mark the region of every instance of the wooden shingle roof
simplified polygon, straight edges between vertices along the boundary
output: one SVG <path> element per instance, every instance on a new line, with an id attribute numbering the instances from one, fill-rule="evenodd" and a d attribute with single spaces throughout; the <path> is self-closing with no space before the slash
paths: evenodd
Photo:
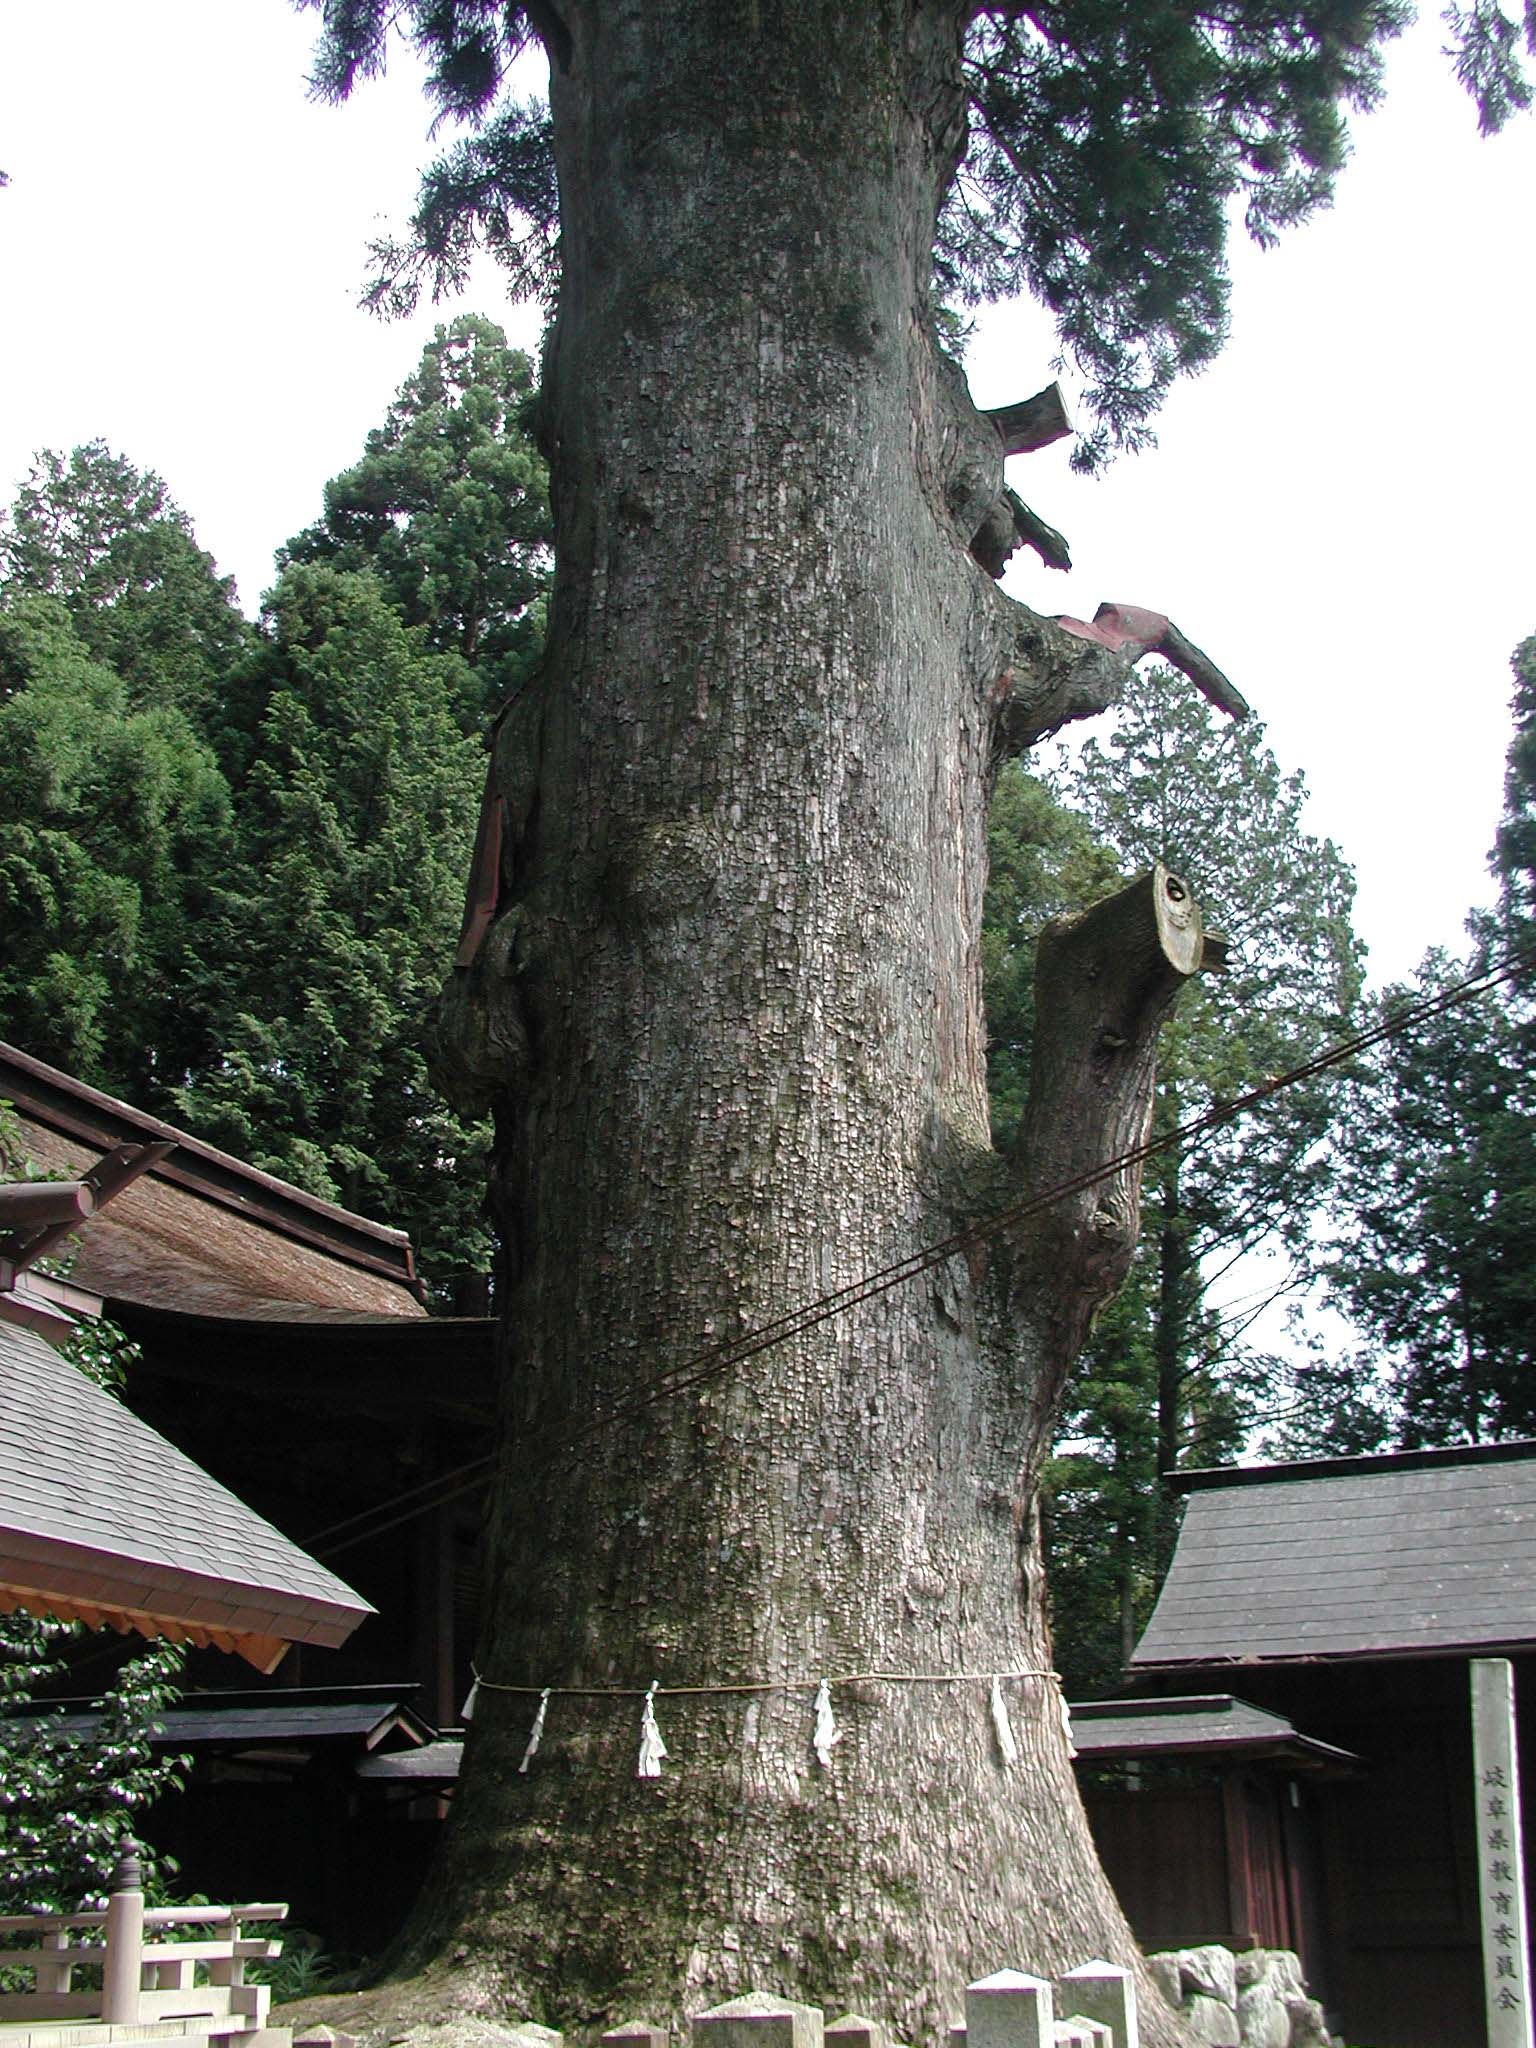
<path id="1" fill-rule="evenodd" d="M 171 1142 L 171 1151 L 80 1231 L 70 1276 L 77 1286 L 110 1301 L 158 1305 L 211 1315 L 280 1320 L 425 1315 L 408 1235 L 309 1194 L 6 1044 L 0 1043 L 0 1098 L 15 1105 L 23 1150 L 38 1171 L 76 1179 L 115 1145 Z"/>
<path id="2" fill-rule="evenodd" d="M 274 1667 L 290 1641 L 339 1645 L 372 1609 L 363 1600 L 32 1332 L 0 1323 L 0 1612 L 18 1609 L 235 1650 L 265 1671 Z"/>
<path id="3" fill-rule="evenodd" d="M 1481 1652 L 1536 1646 L 1536 1444 L 1521 1443 L 1185 1475 L 1190 1497 L 1170 1573 L 1131 1664 L 1139 1672 L 1248 1663 Z"/>

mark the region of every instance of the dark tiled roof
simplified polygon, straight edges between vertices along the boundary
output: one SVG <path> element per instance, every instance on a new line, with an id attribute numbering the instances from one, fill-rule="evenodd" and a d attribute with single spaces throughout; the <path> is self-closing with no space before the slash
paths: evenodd
<path id="1" fill-rule="evenodd" d="M 117 1144 L 173 1141 L 175 1150 L 107 1206 L 79 1233 L 70 1277 L 81 1287 L 109 1299 L 174 1306 L 190 1312 L 291 1320 L 336 1312 L 423 1315 L 407 1234 L 308 1194 L 7 1045 L 0 1043 L 0 1098 L 15 1104 L 25 1150 L 38 1168 L 75 1179 Z"/>
<path id="2" fill-rule="evenodd" d="M 415 1747 L 426 1744 L 433 1731 L 405 1704 L 399 1690 L 349 1689 L 344 1693 L 317 1694 L 307 1689 L 278 1688 L 267 1693 L 193 1693 L 158 1714 L 155 1741 L 170 1747 L 214 1745 L 235 1748 L 293 1743 L 308 1747 L 319 1742 L 351 1742 L 368 1754 L 393 1738 Z M 73 1703 L 66 1703 L 58 1725 L 66 1732 L 86 1734 L 100 1726 L 99 1712 L 74 1710 Z"/>
<path id="3" fill-rule="evenodd" d="M 0 1607 L 72 1616 L 236 1648 L 267 1669 L 288 1640 L 339 1645 L 371 1609 L 358 1596 L 31 1332 L 0 1323 Z"/>
<path id="4" fill-rule="evenodd" d="M 1189 1500 L 1172 1567 L 1132 1663 L 1137 1670 L 1320 1658 L 1425 1655 L 1536 1644 L 1536 1446 L 1498 1446 L 1495 1452 L 1418 1454 L 1242 1472 L 1202 1474 Z"/>
<path id="5" fill-rule="evenodd" d="M 1347 1752 L 1301 1734 L 1287 1718 L 1227 1695 L 1205 1695 L 1153 1700 L 1121 1700 L 1071 1705 L 1073 1742 L 1081 1759 L 1091 1762 L 1140 1757 L 1230 1753 L 1283 1756 L 1293 1761 L 1342 1765 L 1355 1761 Z"/>

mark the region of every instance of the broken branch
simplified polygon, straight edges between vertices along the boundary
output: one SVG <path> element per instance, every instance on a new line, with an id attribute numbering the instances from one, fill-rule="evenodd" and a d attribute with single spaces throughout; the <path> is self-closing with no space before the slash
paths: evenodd
<path id="1" fill-rule="evenodd" d="M 1070 553 L 1064 537 L 1040 518 L 1011 488 L 1005 487 L 1003 495 L 1012 514 L 1015 533 L 1020 541 L 1034 549 L 1046 566 L 1062 571 L 1069 571 L 1071 567 Z"/>
<path id="2" fill-rule="evenodd" d="M 990 420 L 1001 438 L 1005 456 L 1031 452 L 1072 434 L 1074 429 L 1059 382 L 1054 382 L 1028 399 L 1004 407 L 986 410 L 984 416 Z"/>
<path id="3" fill-rule="evenodd" d="M 1215 958 L 1208 958 L 1200 907 L 1186 884 L 1160 864 L 1082 913 L 1055 920 L 1040 935 L 1036 960 L 1036 1025 L 1029 1094 L 1020 1145 L 1020 1162 L 1027 1190 L 1066 1186 L 1136 1148 L 1148 1133 L 1159 1028 L 1183 985 Z M 1128 1268 L 1138 1228 L 1142 1169 L 1139 1161 L 1056 1202 L 1032 1220 L 1017 1284 L 1019 1310 L 1045 1329 L 1050 1365 L 1031 1399 L 1049 1411 L 1097 1309 L 1119 1285 Z"/>
<path id="4" fill-rule="evenodd" d="M 1251 715 L 1247 702 L 1215 664 L 1161 614 L 1133 605 L 1101 604 L 1091 624 L 1065 615 L 1055 621 L 1064 631 L 1127 655 L 1132 663 L 1148 652 L 1160 654 L 1182 672 L 1215 707 L 1237 720 Z"/>

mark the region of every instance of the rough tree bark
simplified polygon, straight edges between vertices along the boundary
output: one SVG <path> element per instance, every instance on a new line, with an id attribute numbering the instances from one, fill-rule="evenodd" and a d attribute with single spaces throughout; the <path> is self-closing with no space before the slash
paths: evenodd
<path id="1" fill-rule="evenodd" d="M 935 214 L 961 139 L 960 8 L 922 0 L 572 0 L 538 15 L 549 51 L 562 210 L 562 293 L 541 402 L 558 518 L 558 579 L 544 672 L 502 721 L 494 761 L 494 884 L 446 1004 L 442 1062 L 461 1095 L 497 1109 L 494 1197 L 506 1246 L 503 1438 L 479 1704 L 444 1858 L 409 1940 L 413 1959 L 456 1954 L 459 1985 L 565 2023 L 700 2004 L 755 1983 L 871 2010 L 923 2039 L 954 2013 L 966 1977 L 1004 1963 L 1042 1968 L 1133 1948 L 1088 1840 L 1051 1680 L 1009 1683 L 1020 1762 L 1001 1763 L 981 1683 L 872 1684 L 835 1695 L 843 1739 L 823 1771 L 810 1745 L 814 1681 L 838 1672 L 979 1673 L 1048 1667 L 1033 1489 L 1061 1382 L 1095 1308 L 1122 1276 L 1136 1228 L 1137 1175 L 1099 1185 L 794 1341 L 553 1461 L 540 1450 L 673 1366 L 1078 1172 L 1143 1134 L 1157 1021 L 1200 953 L 1199 915 L 1169 877 L 1150 879 L 1055 936 L 1044 957 L 1035 1089 L 1020 1157 L 1001 1159 L 989 1142 L 978 956 L 989 782 L 999 757 L 1111 702 L 1138 644 L 1065 630 L 1003 597 L 970 545 L 1002 494 L 1002 440 L 931 337 L 928 286 Z M 636 1780 L 640 1700 L 555 1696 L 531 1770 L 519 1773 L 535 1700 L 509 1687 L 640 1687 L 780 1680 L 785 1691 L 663 1699 L 664 1775 Z"/>

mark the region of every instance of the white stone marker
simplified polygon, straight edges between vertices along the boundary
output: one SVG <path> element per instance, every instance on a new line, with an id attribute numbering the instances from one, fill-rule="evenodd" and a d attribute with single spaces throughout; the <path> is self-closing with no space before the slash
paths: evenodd
<path id="1" fill-rule="evenodd" d="M 601 2036 L 602 2048 L 669 2048 L 670 2038 L 668 2029 L 641 2022 L 630 2022 L 606 2031 Z"/>
<path id="2" fill-rule="evenodd" d="M 825 2048 L 888 2048 L 888 2033 L 884 2025 L 860 2015 L 849 2013 L 827 2024 L 824 2029 Z"/>
<path id="3" fill-rule="evenodd" d="M 1061 1975 L 1056 1981 L 1057 2002 L 1065 2015 L 1087 2017 L 1108 2027 L 1113 2048 L 1139 2048 L 1139 2030 L 1134 1982 L 1129 1969 L 1096 1959 Z"/>
<path id="4" fill-rule="evenodd" d="M 966 2020 L 968 2048 L 1054 2048 L 1054 2003 L 1050 1982 L 1017 1971 L 1001 1970 L 966 1987 Z"/>
<path id="5" fill-rule="evenodd" d="M 1529 1966 L 1512 1667 L 1507 1659 L 1471 1660 L 1474 1781 L 1488 2048 L 1533 2048 Z"/>
<path id="6" fill-rule="evenodd" d="M 754 1990 L 690 2019 L 693 2048 L 823 2048 L 824 2016 L 821 2008 L 800 2004 Z"/>

